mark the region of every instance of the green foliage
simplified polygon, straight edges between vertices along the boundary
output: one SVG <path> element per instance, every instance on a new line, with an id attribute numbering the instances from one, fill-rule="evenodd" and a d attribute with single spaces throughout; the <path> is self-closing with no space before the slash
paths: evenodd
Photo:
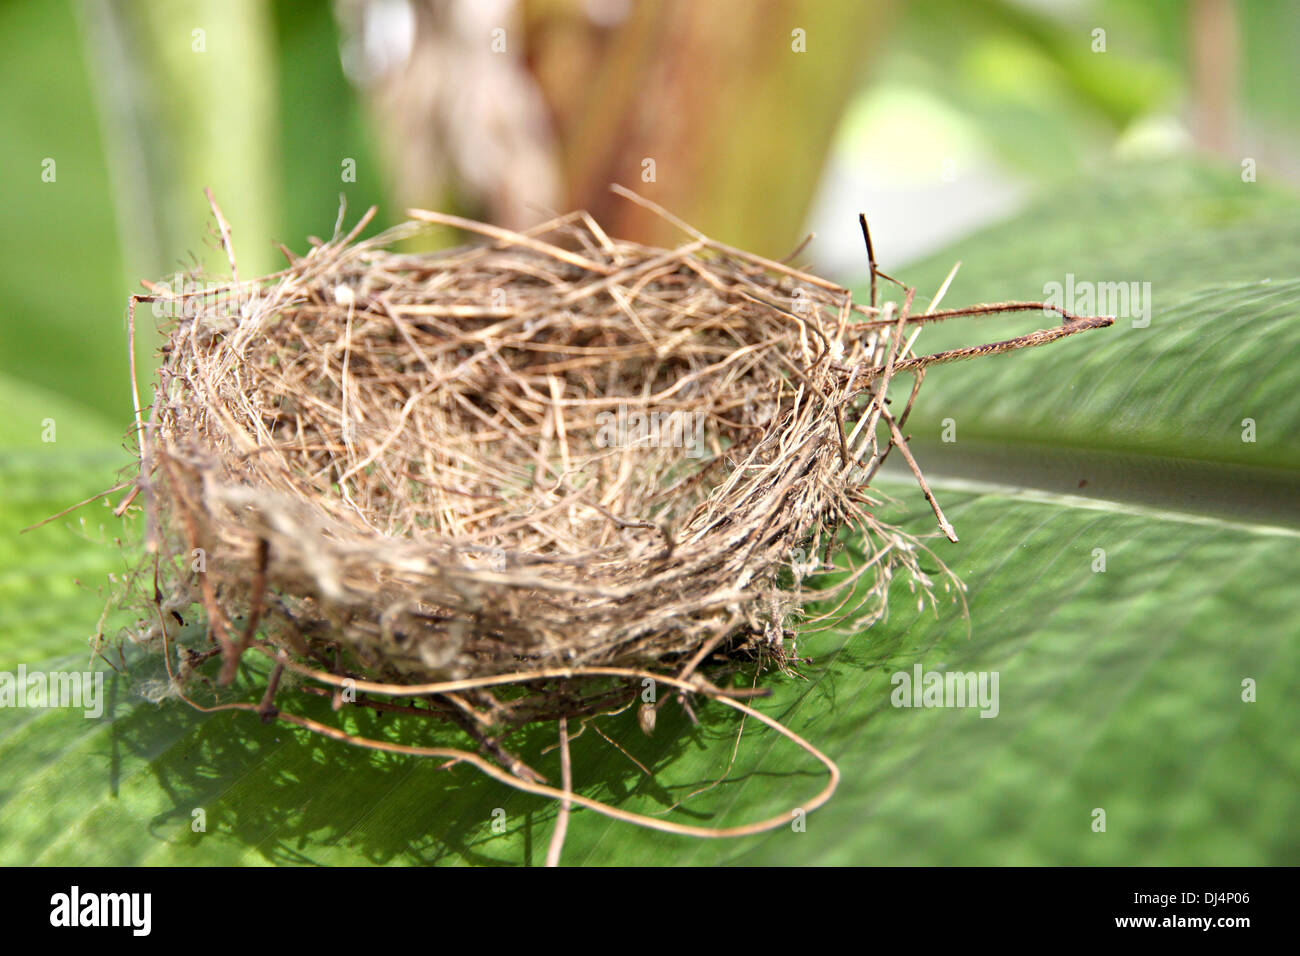
<path id="1" fill-rule="evenodd" d="M 77 22 L 64 4 L 6 4 L 0 7 L 0 36 L 23 39 L 9 45 L 0 61 L 0 82 L 5 90 L 39 90 L 38 95 L 9 95 L 0 114 L 0 179 L 5 185 L 0 214 L 0 292 L 6 304 L 0 320 L 0 374 L 61 392 L 83 402 L 129 409 L 129 398 L 122 387 L 127 378 L 126 350 L 118 317 L 124 313 L 122 268 L 98 119 L 84 63 L 68 53 L 79 44 Z M 53 182 L 43 180 L 46 160 L 53 160 Z M 31 77 L 43 78 L 34 88 Z"/>
<path id="2" fill-rule="evenodd" d="M 938 437 L 942 419 L 956 418 L 960 435 L 1008 441 L 1037 441 L 1266 466 L 1300 467 L 1300 404 L 1291 357 L 1300 346 L 1294 249 L 1300 240 L 1300 203 L 1292 195 L 1194 166 L 1160 164 L 1102 175 L 1054 192 L 1015 219 L 964 241 L 961 249 L 891 273 L 918 287 L 921 308 L 959 256 L 963 264 L 943 303 L 946 308 L 979 301 L 1044 300 L 1050 283 L 1097 287 L 1101 283 L 1149 283 L 1151 314 L 1120 317 L 1114 326 L 1058 346 L 934 370 L 911 424 L 914 434 Z M 963 321 L 928 327 L 917 343 L 926 352 L 1009 337 L 1055 321 L 1037 312 L 1004 319 Z M 1242 442 L 1243 418 L 1257 421 L 1257 441 Z"/>
<path id="3" fill-rule="evenodd" d="M 6 186 L 0 213 L 0 292 L 7 306 L 0 320 L 0 374 L 92 406 L 115 421 L 130 412 L 124 324 L 127 298 L 142 279 L 157 280 L 198 266 L 220 274 L 228 270 L 202 189 L 210 187 L 231 225 L 243 279 L 272 270 L 283 261 L 272 240 L 303 252 L 308 234 L 327 235 L 335 222 L 339 194 L 347 195 L 353 222 L 368 205 L 382 202 L 382 175 L 369 144 L 356 91 L 345 81 L 336 55 L 337 31 L 329 3 L 260 3 L 76 4 L 53 2 L 0 6 L 0 35 L 6 40 L 0 78 L 9 95 L 0 110 L 0 178 Z M 136 349 L 143 385 L 152 362 L 154 317 L 145 310 L 140 317 Z M 357 182 L 343 182 L 340 165 L 346 157 L 357 160 Z M 401 217 L 400 210 L 384 210 L 371 232 Z M 54 182 L 42 177 L 51 159 Z"/>

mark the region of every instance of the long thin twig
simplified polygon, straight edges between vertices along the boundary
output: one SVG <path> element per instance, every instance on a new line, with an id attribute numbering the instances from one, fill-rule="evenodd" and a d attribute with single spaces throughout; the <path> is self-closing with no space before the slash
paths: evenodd
<path id="1" fill-rule="evenodd" d="M 562 788 L 565 796 L 561 799 L 554 830 L 547 854 L 546 863 L 547 867 L 558 867 L 567 832 L 571 807 L 572 775 L 566 717 L 561 716 L 558 722 L 560 746 Z"/>

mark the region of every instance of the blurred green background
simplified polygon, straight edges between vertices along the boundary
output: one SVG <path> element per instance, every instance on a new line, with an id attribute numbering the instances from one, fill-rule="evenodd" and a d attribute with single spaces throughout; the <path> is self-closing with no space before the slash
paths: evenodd
<path id="1" fill-rule="evenodd" d="M 772 707 L 846 764 L 846 786 L 802 843 L 782 834 L 705 847 L 634 833 L 580 813 L 571 836 L 571 862 L 1300 862 L 1298 724 L 1283 696 L 1300 673 L 1297 569 L 1300 385 L 1286 358 L 1297 350 L 1300 6 L 1287 2 L 1091 0 L 636 3 L 631 0 L 82 1 L 0 6 L 0 294 L 0 668 L 80 659 L 105 603 L 100 584 L 122 565 L 103 509 L 18 537 L 18 530 L 112 483 L 131 421 L 124 306 L 140 281 L 194 268 L 225 271 L 202 188 L 211 187 L 230 222 L 243 276 L 276 269 L 280 252 L 333 229 L 341 194 L 352 217 L 377 204 L 373 233 L 416 204 L 523 227 L 555 211 L 585 206 L 615 235 L 664 244 L 678 237 L 605 189 L 622 181 L 719 239 L 780 258 L 816 231 L 799 260 L 861 289 L 866 270 L 855 215 L 868 212 L 881 265 L 930 295 L 960 258 L 964 262 L 945 304 L 1041 296 L 1066 275 L 1154 284 L 1158 309 L 1149 335 L 1120 322 L 1110 337 L 931 373 L 913 422 L 917 448 L 964 540 L 943 558 L 972 585 L 970 622 L 899 615 L 860 641 L 820 638 L 810 682 L 780 689 Z M 355 793 L 301 814 L 332 761 L 378 769 L 287 733 L 155 709 L 124 683 L 119 716 L 94 733 L 62 714 L 0 714 L 0 758 L 33 774 L 1 791 L 0 860 L 7 862 L 525 862 L 539 858 L 553 808 L 484 783 L 448 783 L 409 761 L 383 764 L 386 800 L 448 807 L 437 824 Z M 668 765 L 662 786 L 627 780 L 621 759 L 583 741 L 596 793 L 662 809 L 724 769 L 735 727 L 679 724 L 638 751 Z M 1004 716 L 993 722 L 885 709 L 888 670 L 918 661 L 1004 670 Z M 744 773 L 699 812 L 735 822 L 779 809 L 811 776 L 756 789 L 786 758 L 761 737 Z M 1001 336 L 994 324 L 925 332 L 924 351 Z M 1128 829 L 1090 844 L 1089 813 L 1109 795 Z M 885 481 L 911 531 L 932 523 L 906 482 Z M 225 809 L 207 843 L 188 833 L 189 805 Z M 503 836 L 482 831 L 480 807 L 502 805 L 522 823 Z M 1103 576 L 1089 570 L 1094 546 L 1128 556 Z M 153 342 L 140 336 L 140 387 L 150 386 Z M 1272 689 L 1243 711 L 1244 676 Z M 951 417 L 963 439 L 949 446 L 937 436 Z M 258 794 L 250 781 L 273 772 L 275 792 Z M 1242 419 L 1258 420 L 1258 440 L 1242 442 Z"/>
<path id="2" fill-rule="evenodd" d="M 520 225 L 552 208 L 589 207 L 611 229 L 634 238 L 673 240 L 604 192 L 608 181 L 628 182 L 714 236 L 769 254 L 785 255 L 811 226 L 820 234 L 807 255 L 851 281 L 863 272 L 855 212 L 872 215 L 881 259 L 892 267 L 1018 207 L 1030 197 L 1118 160 L 1201 151 L 1232 165 L 1252 156 L 1266 182 L 1300 181 L 1300 103 L 1292 64 L 1300 44 L 1300 11 L 1292 3 L 1043 2 L 663 3 L 561 0 L 482 4 L 375 2 L 68 2 L 6 3 L 0 13 L 4 100 L 0 110 L 1 236 L 0 391 L 24 416 L 5 415 L 5 444 L 39 444 L 42 402 L 75 401 L 120 433 L 128 410 L 122 320 L 127 292 L 196 262 L 221 270 L 202 187 L 211 186 L 230 221 L 245 273 L 271 270 L 279 260 L 273 241 L 301 250 L 306 236 L 330 230 L 342 192 L 354 215 L 377 203 L 376 229 L 401 220 L 406 205 L 424 204 Z M 1197 59 L 1196 30 L 1213 32 L 1212 52 Z M 807 53 L 793 54 L 794 30 L 805 30 Z M 493 29 L 504 29 L 506 53 L 492 52 Z M 654 159 L 656 182 L 642 179 L 646 158 Z M 479 56 L 448 52 L 481 41 Z M 56 181 L 44 182 L 45 160 L 54 160 Z M 1096 29 L 1105 30 L 1105 52 L 1094 52 Z"/>

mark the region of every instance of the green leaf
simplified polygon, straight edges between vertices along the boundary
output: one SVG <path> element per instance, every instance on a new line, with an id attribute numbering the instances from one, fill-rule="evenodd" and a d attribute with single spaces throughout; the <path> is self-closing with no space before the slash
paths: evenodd
<path id="1" fill-rule="evenodd" d="M 1153 307 L 1147 316 L 1133 306 L 1111 328 L 1082 335 L 1057 345 L 938 368 L 927 379 L 910 428 L 921 439 L 939 440 L 944 419 L 953 419 L 958 438 L 1042 442 L 1271 467 L 1300 467 L 1300 392 L 1290 358 L 1300 343 L 1300 277 L 1293 251 L 1300 239 L 1300 202 L 1293 196 L 1194 167 L 1164 165 L 1129 169 L 1058 191 L 1016 219 L 964 241 L 960 249 L 890 273 L 917 287 L 922 304 L 959 258 L 963 263 L 942 304 L 946 308 L 983 301 L 1045 300 L 1054 290 L 1049 283 L 1076 290 L 1068 308 L 1090 291 L 1095 300 L 1104 283 L 1148 283 Z M 997 340 L 1059 322 L 1037 312 L 995 320 L 959 320 L 925 328 L 916 345 L 922 353 Z M 1242 441 L 1244 418 L 1256 421 L 1255 442 Z"/>
<path id="2" fill-rule="evenodd" d="M 862 634 L 839 631 L 801 636 L 802 678 L 761 677 L 774 694 L 756 705 L 823 749 L 844 771 L 838 794 L 806 824 L 739 840 L 696 840 L 645 831 L 576 809 L 563 856 L 566 864 L 817 863 L 1293 864 L 1300 861 L 1300 715 L 1289 699 L 1300 674 L 1297 515 L 1282 491 L 1294 484 L 1295 379 L 1281 353 L 1299 290 L 1281 257 L 1288 231 L 1253 202 L 1216 199 L 1213 176 L 1172 168 L 1186 207 L 1233 208 L 1232 225 L 1177 220 L 1165 231 L 1142 221 L 1179 205 L 1141 170 L 1118 173 L 1078 193 L 1096 200 L 1031 213 L 915 270 L 933 277 L 945 259 L 969 262 L 947 303 L 1026 295 L 1073 267 L 1079 276 L 1125 264 L 1170 288 L 1149 328 L 1095 332 L 1042 350 L 931 371 L 912 423 L 957 417 L 959 441 L 917 448 L 962 542 L 930 544 L 968 585 L 969 619 L 954 605 L 919 614 L 905 585 L 896 584 L 889 620 Z M 546 801 L 511 791 L 463 766 L 444 772 L 434 760 L 371 754 L 243 714 L 199 715 L 173 699 L 156 706 L 157 665 L 142 664 L 108 682 L 109 716 L 92 721 L 70 710 L 0 709 L 0 863 L 402 863 L 537 864 L 543 860 L 557 810 Z M 582 793 L 639 812 L 704 825 L 734 825 L 795 809 L 823 785 L 818 765 L 772 733 L 741 720 L 719 706 L 697 701 L 698 727 L 668 705 L 652 738 L 642 736 L 630 711 L 587 730 L 573 745 L 575 782 Z M 67 532 L 72 516 L 16 539 L 16 529 L 108 484 L 121 457 L 45 456 L 38 449 L 0 464 L 0 608 L 0 669 L 83 667 L 104 597 L 71 586 L 70 577 L 99 583 L 121 560 L 110 546 L 87 546 Z M 972 709 L 894 707 L 894 674 L 923 670 L 998 673 L 998 716 Z M 1156 508 L 1088 484 L 1085 496 L 1035 490 L 1036 456 L 1068 472 L 1100 460 L 1118 477 L 1142 484 L 1147 466 L 1181 455 L 1172 490 Z M 407 742 L 464 746 L 456 731 L 350 712 L 313 699 L 296 706 L 316 719 Z M 934 518 L 909 478 L 888 477 L 879 484 L 899 502 L 882 513 L 917 534 L 934 530 Z M 554 781 L 559 774 L 553 727 L 538 727 L 511 741 L 511 748 Z M 1237 242 L 1256 251 L 1246 264 L 1205 254 L 1190 278 L 1170 250 L 1212 249 L 1238 227 Z M 1210 426 L 1258 406 L 1259 442 L 1244 452 Z M 963 450 L 977 435 L 1002 455 L 995 481 L 971 479 Z M 922 333 L 925 349 L 969 339 L 970 327 Z M 1114 230 L 1116 245 L 1070 262 L 1091 236 Z M 1280 499 L 1264 514 L 1235 501 L 1256 492 Z M 1257 683 L 1257 702 L 1243 700 L 1243 680 Z M 1256 462 L 1282 483 L 1259 485 Z M 1105 833 L 1092 829 L 1097 809 L 1106 811 Z M 1195 479 L 1197 497 L 1176 493 Z"/>
<path id="3" fill-rule="evenodd" d="M 127 421 L 118 429 L 99 413 L 60 394 L 35 384 L 0 374 L 0 456 L 7 450 L 42 450 L 49 459 L 59 458 L 59 451 L 100 449 L 133 426 Z"/>

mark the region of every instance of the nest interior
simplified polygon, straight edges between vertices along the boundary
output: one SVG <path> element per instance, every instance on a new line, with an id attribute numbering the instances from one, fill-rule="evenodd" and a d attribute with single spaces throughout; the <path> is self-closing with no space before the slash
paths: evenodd
<path id="1" fill-rule="evenodd" d="M 756 657 L 785 666 L 794 659 L 793 626 L 812 595 L 829 608 L 803 625 L 850 617 L 861 627 L 884 615 L 890 581 L 901 572 L 934 600 L 916 540 L 876 520 L 868 484 L 892 447 L 907 448 L 899 433 L 928 363 L 966 355 L 914 356 L 909 297 L 900 310 L 856 304 L 846 288 L 695 234 L 672 251 L 609 238 L 586 213 L 573 213 L 519 234 L 438 214 L 414 212 L 415 218 L 475 230 L 486 242 L 433 255 L 391 250 L 414 224 L 363 242 L 340 230 L 273 277 L 143 297 L 168 319 L 157 388 L 140 422 L 140 477 L 161 609 L 205 608 L 209 640 L 230 666 L 249 645 L 275 647 L 320 670 L 400 684 L 605 666 L 649 668 L 684 677 L 715 655 Z M 480 687 L 470 703 L 494 724 L 514 724 L 592 709 L 611 699 L 611 691 L 553 682 L 508 694 Z M 916 373 L 905 405 L 883 401 L 897 371 Z M 846 527 L 859 543 L 828 575 L 834 543 Z M 144 639 L 176 637 L 164 612 Z"/>

